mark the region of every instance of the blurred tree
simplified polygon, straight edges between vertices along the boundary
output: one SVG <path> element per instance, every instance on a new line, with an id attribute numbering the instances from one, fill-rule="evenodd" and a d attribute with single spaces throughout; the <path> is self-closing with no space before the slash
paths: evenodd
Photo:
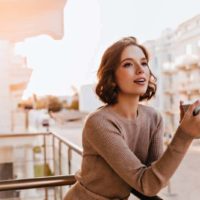
<path id="1" fill-rule="evenodd" d="M 48 107 L 48 101 L 47 97 L 43 97 L 39 99 L 37 99 L 37 101 L 35 103 L 35 109 L 47 109 Z"/>
<path id="2" fill-rule="evenodd" d="M 33 103 L 31 98 L 30 98 L 26 100 L 22 100 L 18 103 L 17 107 L 18 105 L 18 108 L 27 109 L 32 109 L 33 107 Z"/>
<path id="3" fill-rule="evenodd" d="M 74 94 L 72 96 L 72 100 L 71 104 L 68 108 L 68 109 L 79 110 L 79 100 L 78 89 L 74 86 L 70 87 L 72 88 Z"/>
<path id="4" fill-rule="evenodd" d="M 69 105 L 68 104 L 67 100 L 63 100 L 62 103 L 63 108 L 67 109 Z"/>
<path id="5" fill-rule="evenodd" d="M 75 110 L 79 110 L 79 105 L 78 101 L 72 101 L 71 105 L 70 105 L 69 109 Z"/>
<path id="6" fill-rule="evenodd" d="M 62 102 L 60 101 L 58 97 L 52 96 L 48 96 L 48 112 L 60 112 L 58 111 L 62 110 L 63 106 Z"/>
<path id="7" fill-rule="evenodd" d="M 67 108 L 68 106 L 67 101 L 65 100 L 60 101 L 59 97 L 50 95 L 42 97 L 36 97 L 36 95 L 35 95 L 27 100 L 22 100 L 18 105 L 19 108 L 28 109 L 33 109 L 31 108 L 38 109 L 47 109 L 50 113 L 50 111 L 54 112 L 58 112 L 63 108 Z"/>

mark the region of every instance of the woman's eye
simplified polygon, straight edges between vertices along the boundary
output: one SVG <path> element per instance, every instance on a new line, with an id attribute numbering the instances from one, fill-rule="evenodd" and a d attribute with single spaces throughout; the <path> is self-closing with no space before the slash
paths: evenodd
<path id="1" fill-rule="evenodd" d="M 145 62 L 140 64 L 142 64 L 142 66 L 148 66 L 148 63 Z"/>
<path id="2" fill-rule="evenodd" d="M 128 67 L 132 66 L 132 63 L 126 63 L 122 66 L 124 67 Z"/>

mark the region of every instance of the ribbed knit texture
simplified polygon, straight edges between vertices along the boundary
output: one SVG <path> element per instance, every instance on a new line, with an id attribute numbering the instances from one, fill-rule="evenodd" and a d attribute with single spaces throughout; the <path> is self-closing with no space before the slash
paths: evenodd
<path id="1" fill-rule="evenodd" d="M 81 168 L 76 174 L 77 183 L 72 187 L 65 197 L 65 200 L 123 200 L 128 199 L 132 187 L 141 193 L 150 196 L 156 195 L 167 183 L 179 165 L 193 139 L 189 137 L 179 128 L 178 128 L 171 143 L 163 155 L 163 121 L 161 115 L 154 109 L 150 107 L 142 105 L 139 105 L 137 118 L 133 120 L 129 120 L 113 111 L 109 106 L 105 106 L 92 113 L 87 117 L 83 131 L 83 158 Z"/>

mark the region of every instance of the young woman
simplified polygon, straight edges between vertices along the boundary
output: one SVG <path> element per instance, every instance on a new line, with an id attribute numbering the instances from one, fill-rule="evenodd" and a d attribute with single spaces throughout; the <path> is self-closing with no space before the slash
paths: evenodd
<path id="1" fill-rule="evenodd" d="M 167 184 L 170 178 L 174 173 L 181 162 L 193 139 L 200 137 L 200 115 L 193 116 L 193 110 L 200 105 L 200 101 L 197 101 L 189 107 L 182 120 L 171 142 L 163 155 L 163 121 L 160 113 L 151 107 L 139 104 L 140 101 L 150 99 L 155 95 L 156 89 L 156 79 L 148 66 L 149 58 L 147 51 L 142 45 L 138 44 L 137 40 L 133 37 L 126 37 L 116 42 L 105 51 L 97 74 L 99 79 L 96 89 L 96 93 L 105 105 L 89 115 L 86 120 L 83 132 L 83 157 L 81 170 L 76 173 L 76 178 L 77 182 L 72 186 L 65 196 L 65 200 L 127 200 L 133 187 L 137 191 L 148 196 L 154 196 Z"/>

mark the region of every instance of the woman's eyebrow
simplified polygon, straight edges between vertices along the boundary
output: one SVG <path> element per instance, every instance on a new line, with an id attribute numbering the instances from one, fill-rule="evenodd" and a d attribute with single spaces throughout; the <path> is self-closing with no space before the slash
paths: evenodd
<path id="1" fill-rule="evenodd" d="M 137 62 L 132 58 L 127 58 L 123 59 L 121 62 L 120 60 L 120 64 L 124 62 L 124 61 L 128 61 Z M 144 61 L 148 62 L 146 61 L 148 60 L 144 57 L 139 60 Z"/>
<path id="2" fill-rule="evenodd" d="M 134 59 L 132 58 L 127 58 L 123 59 L 121 62 L 120 60 L 120 64 L 124 62 L 125 61 L 133 61 L 134 63 Z"/>

